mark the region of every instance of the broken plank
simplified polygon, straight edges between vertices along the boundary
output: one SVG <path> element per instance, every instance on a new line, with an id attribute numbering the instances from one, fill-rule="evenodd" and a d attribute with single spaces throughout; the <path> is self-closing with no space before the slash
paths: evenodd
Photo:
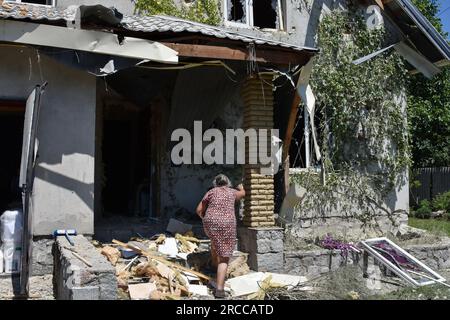
<path id="1" fill-rule="evenodd" d="M 121 246 L 127 247 L 134 250 L 139 253 L 148 257 L 152 259 L 160 262 L 170 267 L 171 267 L 194 274 L 195 275 L 202 279 L 209 281 L 211 278 L 199 272 L 190 269 L 169 261 L 163 258 L 164 257 L 159 257 L 154 255 L 135 246 L 124 243 L 117 240 L 113 240 L 113 243 L 115 243 Z"/>

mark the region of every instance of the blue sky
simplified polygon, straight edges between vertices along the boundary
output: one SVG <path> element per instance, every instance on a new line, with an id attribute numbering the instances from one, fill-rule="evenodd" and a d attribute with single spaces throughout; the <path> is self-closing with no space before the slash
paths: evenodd
<path id="1" fill-rule="evenodd" d="M 443 23 L 444 29 L 448 34 L 449 32 L 449 39 L 450 37 L 450 0 L 438 0 L 438 1 L 440 4 L 440 13 L 439 17 Z"/>

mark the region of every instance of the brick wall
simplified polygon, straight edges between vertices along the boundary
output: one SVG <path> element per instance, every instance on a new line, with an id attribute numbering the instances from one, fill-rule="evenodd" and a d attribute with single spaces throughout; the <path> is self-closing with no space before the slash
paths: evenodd
<path id="1" fill-rule="evenodd" d="M 248 227 L 263 227 L 274 226 L 274 185 L 273 176 L 260 174 L 260 165 L 254 164 L 246 164 L 244 167 L 244 187 L 246 191 L 246 196 L 244 202 L 244 225 Z M 273 96 L 272 75 L 262 75 L 248 78 L 243 85 L 242 90 L 242 96 L 244 104 L 244 130 L 251 128 L 258 129 L 268 129 L 268 143 L 270 143 L 270 129 L 273 129 Z M 247 159 L 251 156 L 257 156 L 258 149 L 250 148 L 248 143 L 246 143 L 246 155 Z"/>

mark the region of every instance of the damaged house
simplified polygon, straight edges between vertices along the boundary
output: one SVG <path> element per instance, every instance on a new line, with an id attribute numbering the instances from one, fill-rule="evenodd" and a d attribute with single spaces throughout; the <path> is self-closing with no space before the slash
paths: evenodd
<path id="1" fill-rule="evenodd" d="M 316 208 L 301 208 L 301 202 L 310 191 L 304 184 L 306 178 L 326 183 L 326 168 L 323 164 L 324 151 L 319 141 L 325 136 L 319 124 L 322 114 L 315 114 L 315 96 L 320 97 L 309 85 L 312 67 L 322 53 L 317 48 L 318 27 L 323 17 L 336 10 L 348 11 L 347 1 L 321 0 L 232 0 L 216 1 L 221 24 L 213 26 L 174 17 L 136 12 L 132 1 L 73 1 L 66 0 L 10 1 L 0 3 L 0 127 L 2 131 L 1 148 L 5 150 L 0 167 L 2 192 L 0 210 L 23 207 L 23 237 L 20 274 L 20 292 L 28 293 L 30 276 L 54 273 L 58 252 L 52 252 L 55 230 L 76 230 L 76 234 L 106 242 L 116 239 L 124 241 L 136 235 L 148 236 L 165 230 L 168 219 L 176 218 L 194 226 L 193 231 L 202 234 L 201 221 L 195 218 L 195 207 L 217 173 L 226 173 L 237 186 L 242 180 L 247 194 L 238 212 L 240 216 L 238 237 L 240 250 L 249 254 L 249 264 L 252 270 L 295 273 L 310 272 L 306 256 L 286 254 L 285 232 L 297 239 L 313 239 L 331 233 L 353 239 L 396 232 L 406 225 L 409 207 L 407 165 L 403 166 L 401 182 L 384 195 L 374 218 L 376 227 L 363 227 L 360 218 L 347 213 L 363 211 L 353 201 L 348 208 L 339 201 L 316 216 Z M 274 175 L 262 174 L 259 165 L 177 164 L 169 158 L 175 143 L 171 134 L 180 127 L 195 135 L 195 121 L 201 121 L 200 135 L 207 129 L 279 129 L 283 147 L 280 170 Z M 450 58 L 449 45 L 408 0 L 355 1 L 363 17 L 373 25 L 381 24 L 390 31 L 385 47 L 375 52 L 367 52 L 354 64 L 362 67 L 378 54 L 395 51 L 406 60 L 405 69 L 432 77 Z M 406 102 L 400 95 L 396 102 L 398 109 L 405 111 Z M 97 297 L 114 298 L 115 292 L 103 292 Z"/>

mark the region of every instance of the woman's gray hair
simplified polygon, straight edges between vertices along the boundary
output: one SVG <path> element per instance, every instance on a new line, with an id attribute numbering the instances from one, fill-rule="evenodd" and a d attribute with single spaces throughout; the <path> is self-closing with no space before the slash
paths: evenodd
<path id="1" fill-rule="evenodd" d="M 225 175 L 224 174 L 220 174 L 216 176 L 213 181 L 213 186 L 216 187 L 226 186 L 231 187 L 231 183 L 229 178 Z"/>

